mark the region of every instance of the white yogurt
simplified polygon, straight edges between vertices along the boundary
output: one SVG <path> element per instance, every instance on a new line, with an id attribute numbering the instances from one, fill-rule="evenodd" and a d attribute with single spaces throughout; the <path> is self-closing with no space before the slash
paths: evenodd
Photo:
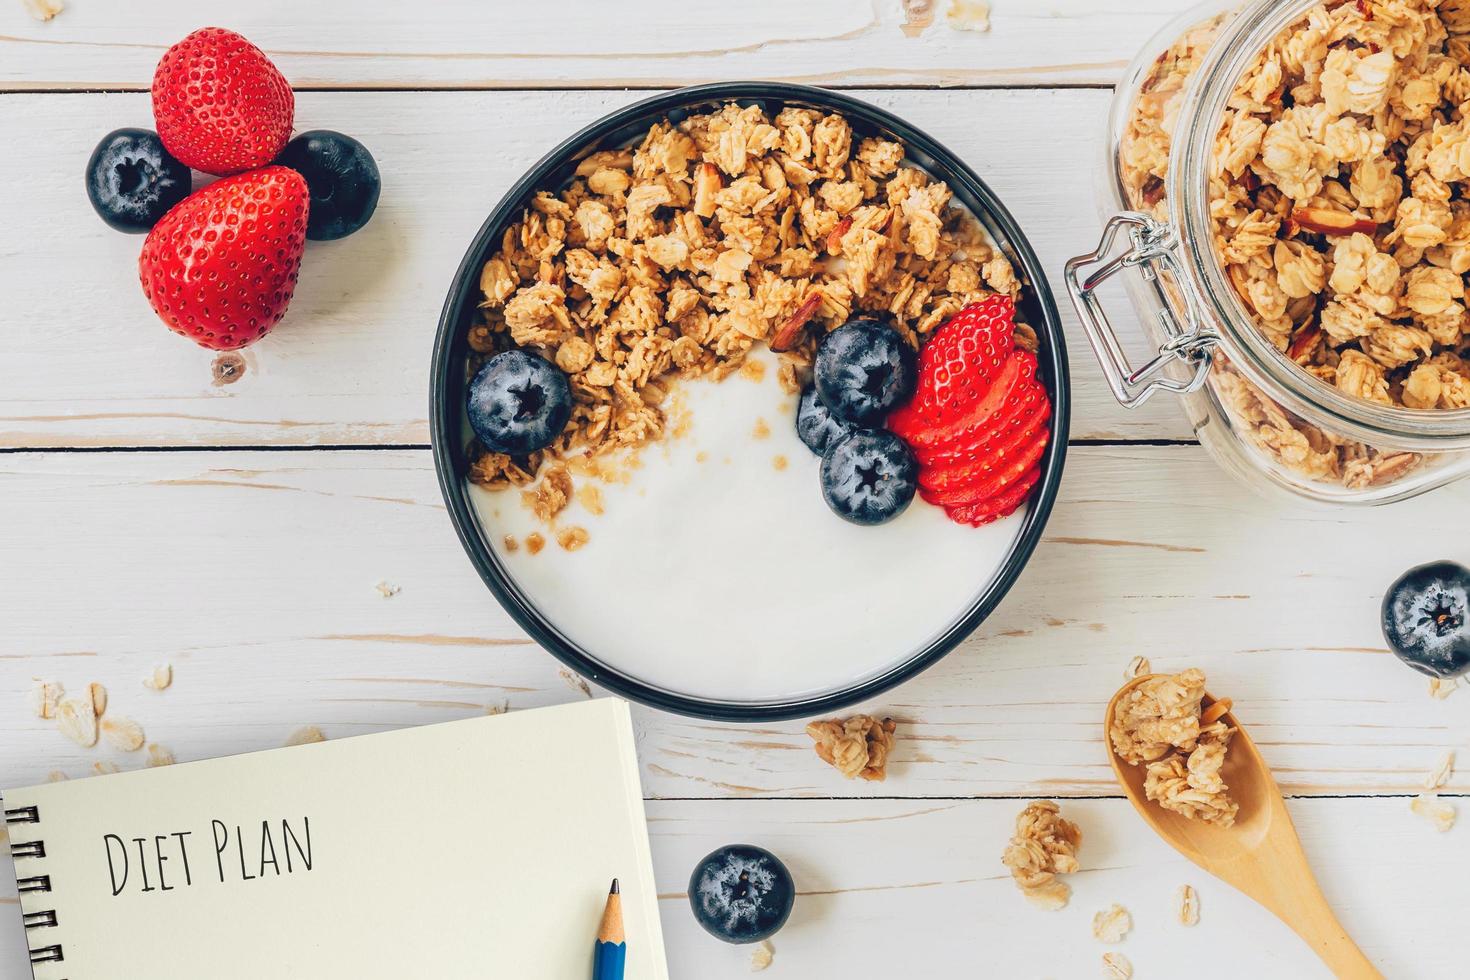
<path id="1" fill-rule="evenodd" d="M 592 515 L 576 500 L 557 517 L 557 527 L 581 526 L 591 537 L 581 549 L 567 553 L 522 503 L 519 491 L 470 490 L 488 542 L 531 600 L 559 630 L 598 660 L 647 684 L 683 695 L 737 702 L 757 702 L 814 695 L 848 686 L 903 663 L 959 618 L 998 572 L 1019 531 L 1023 512 L 979 530 L 952 523 L 941 510 L 917 498 L 899 518 L 877 528 L 845 523 L 828 509 L 820 493 L 819 460 L 799 441 L 794 429 L 795 399 L 778 386 L 775 356 L 761 350 L 750 355 L 768 368 L 761 382 L 737 374 L 721 382 L 681 382 L 675 394 L 688 413 L 687 432 L 643 448 L 627 483 L 600 483 L 605 513 Z M 522 542 L 531 531 L 546 537 L 546 548 L 533 556 Z M 514 552 L 504 548 L 506 534 L 522 543 Z M 769 435 L 755 435 L 762 419 Z"/>

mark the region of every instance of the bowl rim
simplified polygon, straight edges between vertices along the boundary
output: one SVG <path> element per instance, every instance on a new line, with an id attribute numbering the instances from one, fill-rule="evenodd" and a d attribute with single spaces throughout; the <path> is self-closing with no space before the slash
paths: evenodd
<path id="1" fill-rule="evenodd" d="M 560 142 L 512 185 L 479 228 L 455 274 L 440 317 L 431 363 L 429 416 L 433 459 L 441 493 L 461 544 L 480 577 L 510 617 L 545 651 L 590 681 L 632 701 L 681 715 L 715 721 L 748 723 L 785 720 L 834 712 L 883 693 L 929 669 L 968 637 L 991 614 L 1009 592 L 1036 549 L 1057 497 L 1067 452 L 1071 402 L 1066 342 L 1055 300 L 1042 265 L 1014 218 L 984 181 L 965 162 L 932 137 L 884 109 L 841 92 L 790 83 L 737 81 L 689 86 L 654 95 L 612 111 Z M 858 120 L 891 133 L 948 170 L 946 181 L 983 205 L 982 222 L 1014 263 L 1044 321 L 1033 326 L 1041 340 L 1040 361 L 1053 403 L 1052 439 L 1045 453 L 1040 485 L 1003 565 L 960 617 L 918 652 L 881 673 L 838 689 L 786 699 L 756 702 L 719 701 L 663 690 L 602 664 L 561 633 L 514 584 L 482 536 L 469 499 L 458 405 L 449 405 L 450 371 L 464 371 L 456 352 L 465 304 L 478 288 L 481 269 L 489 250 L 558 167 L 639 119 L 740 100 L 801 103 Z"/>

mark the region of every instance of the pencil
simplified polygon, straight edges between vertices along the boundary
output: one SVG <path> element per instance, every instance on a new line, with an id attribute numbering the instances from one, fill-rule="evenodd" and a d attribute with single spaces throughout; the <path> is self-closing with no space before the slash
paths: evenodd
<path id="1" fill-rule="evenodd" d="M 594 950 L 593 980 L 624 980 L 626 949 L 619 880 L 613 879 Z"/>

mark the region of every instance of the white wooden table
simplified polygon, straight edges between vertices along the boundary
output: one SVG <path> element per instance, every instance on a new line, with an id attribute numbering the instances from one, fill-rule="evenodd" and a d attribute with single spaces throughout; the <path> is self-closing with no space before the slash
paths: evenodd
<path id="1" fill-rule="evenodd" d="M 0 619 L 0 786 L 89 773 L 100 760 L 135 769 L 142 757 L 79 749 L 25 708 L 33 677 L 108 685 L 115 705 L 183 761 L 276 746 L 307 723 L 340 737 L 582 697 L 500 611 L 462 554 L 441 506 L 427 444 L 427 355 L 448 280 L 475 228 L 514 178 L 566 133 L 651 89 L 714 79 L 781 78 L 848 88 L 915 121 L 969 160 L 1011 206 L 1050 270 L 1095 242 L 1094 174 L 1111 86 L 1130 57 L 1183 0 L 995 0 L 990 34 L 952 30 L 939 0 L 933 25 L 906 30 L 900 0 L 742 0 L 738 3 L 581 0 L 552 8 L 469 0 L 400 4 L 337 0 L 75 0 L 50 24 L 31 21 L 18 0 L 0 0 Z M 732 840 L 763 842 L 790 861 L 802 892 L 792 924 L 778 937 L 770 976 L 1099 977 L 1091 913 L 1115 900 L 1131 908 L 1137 927 L 1123 947 L 1141 979 L 1179 976 L 1326 977 L 1301 944 L 1267 914 L 1174 857 L 1116 796 L 1099 730 L 1102 708 L 1134 654 L 1168 670 L 1199 664 L 1236 702 L 1287 791 L 1310 857 L 1345 923 L 1390 978 L 1465 977 L 1464 912 L 1470 905 L 1470 826 L 1440 835 L 1408 810 L 1424 774 L 1451 748 L 1467 760 L 1448 792 L 1470 793 L 1470 692 L 1438 701 L 1384 649 L 1375 618 L 1382 587 L 1411 562 L 1470 555 L 1464 532 L 1470 485 L 1370 514 L 1331 512 L 1259 501 L 1213 466 L 1167 400 L 1127 415 L 1111 402 L 1069 310 L 1076 402 L 1068 474 L 1044 543 L 1003 608 L 952 657 L 870 707 L 901 719 L 899 748 L 887 783 L 847 783 L 816 761 L 798 722 L 749 728 L 636 712 L 671 966 L 678 979 L 746 976 L 748 954 L 705 938 L 687 912 L 683 882 L 698 855 Z M 214 387 L 210 356 L 156 323 L 135 282 L 138 240 L 109 232 L 84 203 L 81 170 L 96 139 L 118 125 L 151 125 L 146 87 L 163 47 L 205 23 L 237 28 L 266 49 L 299 88 L 297 128 L 340 128 L 368 144 L 385 174 L 381 208 L 364 233 L 311 249 L 288 321 L 247 354 L 243 379 Z M 998 860 L 1015 813 L 1032 797 L 1062 798 L 1087 835 L 1070 908 L 1046 914 L 1023 903 Z M 15 889 L 6 866 L 0 881 L 1 976 L 26 975 Z M 1202 894 L 1203 922 L 1191 932 L 1173 922 L 1172 893 L 1188 881 Z M 155 695 L 139 683 L 155 662 L 175 665 L 174 688 Z M 374 590 L 379 579 L 402 587 L 391 600 Z"/>

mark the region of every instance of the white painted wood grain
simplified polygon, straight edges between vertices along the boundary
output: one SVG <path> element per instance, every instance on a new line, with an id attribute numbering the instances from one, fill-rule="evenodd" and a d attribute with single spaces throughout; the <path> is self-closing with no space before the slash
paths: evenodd
<path id="1" fill-rule="evenodd" d="M 311 243 L 292 310 L 271 336 L 247 351 L 245 377 L 227 388 L 212 386 L 211 354 L 167 331 L 152 314 L 137 284 L 136 261 L 142 239 L 108 230 L 85 203 L 80 175 L 100 135 L 120 125 L 150 125 L 149 103 L 144 95 L 30 95 L 0 97 L 0 129 L 28 150 L 0 158 L 0 203 L 8 217 L 0 243 L 0 446 L 86 446 L 404 444 L 427 443 L 428 363 L 433 335 L 451 278 L 478 227 L 504 192 L 530 165 L 576 128 L 644 94 L 621 92 L 535 93 L 307 93 L 300 96 L 299 128 L 337 128 L 362 138 L 379 160 L 385 184 L 377 215 L 363 232 L 337 243 Z M 939 92 L 889 91 L 859 93 L 931 132 L 977 169 L 1014 212 L 1057 284 L 1065 258 L 1095 246 L 1098 224 L 1092 176 L 1101 159 L 1101 120 L 1111 96 L 1096 90 Z M 1141 412 L 1124 412 L 1107 391 L 1067 300 L 1058 297 L 1072 342 L 1075 402 L 1073 433 L 1078 438 L 1188 438 L 1191 431 L 1176 406 L 1161 398 Z"/>
<path id="2" fill-rule="evenodd" d="M 973 638 L 938 666 L 869 706 L 902 722 L 892 778 L 881 784 L 846 782 L 816 761 L 798 722 L 742 728 L 638 711 L 646 789 L 655 797 L 957 796 L 1115 793 L 1100 732 L 1103 707 L 1133 655 L 1148 655 L 1159 670 L 1204 667 L 1216 693 L 1230 695 L 1287 790 L 1298 793 L 1416 792 L 1421 777 L 1451 748 L 1466 762 L 1452 785 L 1470 791 L 1470 691 L 1432 701 L 1423 680 L 1384 651 L 1375 620 L 1381 591 L 1398 570 L 1434 557 L 1470 558 L 1462 544 L 1406 529 L 1458 527 L 1470 490 L 1452 488 L 1388 510 L 1341 513 L 1267 504 L 1231 482 L 1194 446 L 1074 449 L 1048 535 L 1010 597 Z M 39 780 L 53 769 L 81 775 L 99 758 L 139 767 L 143 758 L 79 749 L 23 708 L 33 676 L 59 680 L 75 690 L 96 679 L 113 690 L 110 710 L 140 721 L 149 737 L 189 760 L 280 745 L 299 725 L 317 724 L 336 737 L 464 717 L 507 702 L 517 708 L 580 697 L 551 659 L 524 639 L 481 584 L 452 534 L 425 451 L 73 453 L 0 455 L 6 533 L 0 536 L 0 786 Z M 161 660 L 175 665 L 175 685 L 161 695 L 140 683 Z M 711 611 L 712 621 L 741 613 L 738 601 Z M 374 590 L 379 579 L 402 587 L 391 600 Z"/>
<path id="3" fill-rule="evenodd" d="M 671 976 L 704 980 L 750 976 L 750 949 L 723 945 L 699 930 L 685 898 L 689 872 L 703 855 L 727 843 L 749 842 L 768 847 L 788 862 L 800 891 L 791 921 L 774 940 L 775 959 L 765 978 L 885 976 L 930 980 L 953 977 L 1098 977 L 1103 950 L 1122 951 L 1142 978 L 1247 977 L 1269 980 L 1328 980 L 1330 975 L 1290 931 L 1254 903 L 1194 868 L 1158 841 L 1123 800 L 1066 801 L 1063 810 L 1083 828 L 1082 872 L 1073 876 L 1074 898 L 1060 913 L 1037 910 L 1022 899 L 998 860 L 1023 801 L 810 801 L 659 801 L 649 805 L 650 827 Z M 1470 903 L 1470 826 L 1440 836 L 1409 812 L 1407 799 L 1293 800 L 1291 809 L 1324 890 L 1344 923 L 1385 975 L 1396 980 L 1449 980 L 1464 977 L 1464 955 L 1453 917 Z M 16 899 L 8 862 L 0 862 L 0 973 L 25 976 L 20 916 L 3 911 Z M 1117 901 L 1131 911 L 1135 928 L 1120 946 L 1105 947 L 1090 936 L 1092 914 Z M 1201 921 L 1191 929 L 1174 920 L 1174 891 L 1191 882 L 1201 897 Z"/>
<path id="4" fill-rule="evenodd" d="M 264 48 L 296 86 L 478 87 L 671 85 L 725 78 L 779 78 L 827 84 L 973 84 L 1110 83 L 1159 25 L 1190 5 L 1188 0 L 1140 0 L 1100 3 L 1083 0 L 993 0 L 990 33 L 954 30 L 945 19 L 951 0 L 916 0 L 936 16 L 931 27 L 909 38 L 900 0 L 755 0 L 664 3 L 659 0 L 574 0 L 532 9 L 508 0 L 431 0 L 421 3 L 267 0 L 244 4 L 224 0 L 66 1 L 66 10 L 48 24 L 34 23 L 17 0 L 0 6 L 0 88 L 147 86 L 162 50 L 197 27 L 216 24 L 240 31 Z"/>

